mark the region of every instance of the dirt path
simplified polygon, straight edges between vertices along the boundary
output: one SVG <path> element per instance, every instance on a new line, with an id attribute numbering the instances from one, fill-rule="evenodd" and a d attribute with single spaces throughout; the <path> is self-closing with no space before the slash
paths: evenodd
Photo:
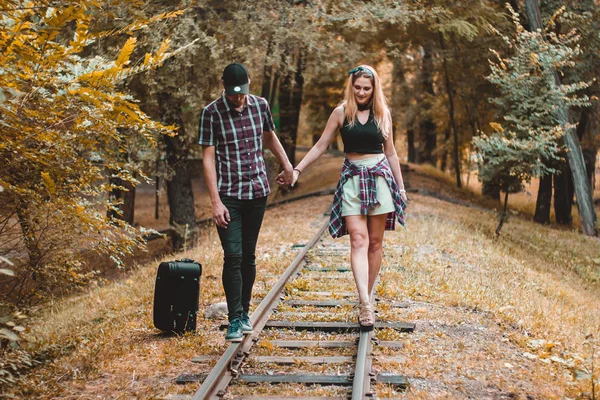
<path id="1" fill-rule="evenodd" d="M 598 239 L 534 224 L 523 218 L 511 218 L 499 239 L 493 233 L 496 222 L 493 211 L 462 205 L 474 199 L 433 180 L 423 187 L 462 200 L 459 204 L 413 193 L 408 210 L 408 229 L 386 233 L 384 261 L 378 293 L 404 304 L 404 308 L 379 308 L 379 317 L 417 323 L 417 330 L 409 335 L 387 330 L 377 331 L 378 340 L 404 340 L 404 349 L 390 351 L 376 347 L 376 355 L 395 355 L 397 361 L 378 364 L 381 372 L 389 371 L 410 377 L 410 387 L 406 393 L 398 394 L 381 385 L 377 387 L 378 396 L 411 399 L 584 399 L 591 391 L 592 376 L 597 381 L 598 370 L 592 370 L 589 333 L 597 339 L 600 322 L 599 283 L 593 279 L 600 270 L 594 260 L 600 259 Z M 197 365 L 190 362 L 193 356 L 221 354 L 225 348 L 219 321 L 199 318 L 197 334 L 174 337 L 163 337 L 152 325 L 152 297 L 157 261 L 142 266 L 126 279 L 52 305 L 29 320 L 26 334 L 31 350 L 42 364 L 11 388 L 4 389 L 3 395 L 19 398 L 60 399 L 98 398 L 103 399 L 160 398 L 179 393 L 193 393 L 196 387 L 176 385 L 173 379 L 182 373 L 206 373 L 211 363 Z M 256 292 L 267 290 L 295 255 L 294 245 L 307 241 L 322 222 L 331 196 L 303 200 L 268 210 L 259 241 Z M 203 229 L 199 247 L 170 258 L 188 257 L 199 260 L 204 267 L 201 285 L 201 313 L 211 304 L 224 300 L 220 276 L 222 255 L 214 228 Z M 348 237 L 335 241 L 344 247 L 348 245 Z"/>

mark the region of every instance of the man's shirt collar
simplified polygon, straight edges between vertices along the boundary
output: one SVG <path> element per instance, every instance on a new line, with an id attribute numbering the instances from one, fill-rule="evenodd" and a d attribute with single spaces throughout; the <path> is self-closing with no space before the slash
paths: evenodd
<path id="1" fill-rule="evenodd" d="M 232 104 L 231 105 L 225 94 L 225 91 L 223 90 L 221 98 L 224 105 L 226 111 L 229 112 L 233 109 L 235 110 L 235 109 Z M 242 109 L 242 113 L 246 107 L 252 106 L 254 105 L 254 101 L 251 95 L 249 94 L 247 95 L 246 96 L 246 100 L 244 105 Z"/>

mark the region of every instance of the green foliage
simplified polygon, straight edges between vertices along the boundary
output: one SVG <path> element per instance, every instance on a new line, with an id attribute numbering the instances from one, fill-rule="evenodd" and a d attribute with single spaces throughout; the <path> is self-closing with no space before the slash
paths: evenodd
<path id="1" fill-rule="evenodd" d="M 520 138 L 513 132 L 505 133 L 500 130 L 489 136 L 484 135 L 474 138 L 473 142 L 479 154 L 479 179 L 484 182 L 493 182 L 499 185 L 504 192 L 514 193 L 522 191 L 524 182 L 530 182 L 532 177 L 555 172 L 548 165 L 547 160 L 556 159 L 560 148 L 557 141 L 563 134 L 562 130 L 552 131 L 537 130 L 529 132 L 529 136 Z"/>
<path id="2" fill-rule="evenodd" d="M 512 193 L 521 190 L 523 182 L 529 182 L 532 177 L 554 172 L 549 161 L 558 159 L 562 147 L 560 139 L 568 127 L 561 125 L 556 116 L 557 108 L 583 106 L 588 105 L 588 98 L 583 95 L 578 96 L 577 92 L 588 86 L 582 82 L 565 85 L 554 85 L 554 72 L 573 66 L 573 60 L 580 51 L 578 44 L 578 36 L 573 32 L 563 35 L 558 35 L 552 32 L 528 32 L 520 25 L 517 14 L 513 13 L 513 19 L 516 29 L 516 35 L 512 38 L 502 36 L 513 53 L 505 59 L 497 52 L 492 50 L 497 59 L 490 61 L 491 74 L 487 78 L 500 90 L 500 96 L 490 100 L 503 110 L 504 121 L 500 123 L 491 123 L 494 132 L 490 136 L 483 135 L 472 140 L 479 154 L 479 179 L 485 182 L 499 183 L 503 191 Z"/>
<path id="3" fill-rule="evenodd" d="M 114 57 L 84 56 L 95 42 L 124 32 L 129 34 L 146 27 L 148 23 L 175 17 L 179 12 L 159 14 L 155 19 L 136 20 L 121 29 L 94 33 L 89 27 L 94 24 L 94 15 L 102 14 L 104 4 L 92 0 L 50 7 L 38 2 L 28 2 L 24 8 L 4 11 L 0 20 L 0 117 L 3 139 L 0 143 L 0 186 L 5 189 L 1 192 L 0 256 L 10 254 L 15 264 L 15 276 L 2 295 L 19 300 L 39 300 L 46 291 L 65 286 L 65 282 L 84 283 L 93 275 L 81 273 L 83 250 L 92 250 L 110 255 L 119 264 L 123 256 L 144 245 L 141 235 L 144 229 L 135 229 L 117 218 L 106 216 L 106 209 L 117 209 L 117 205 L 105 195 L 113 188 L 105 179 L 105 171 L 111 170 L 124 180 L 136 184 L 135 175 L 143 176 L 138 166 L 120 156 L 127 150 L 127 142 L 135 139 L 149 147 L 153 147 L 159 134 L 173 134 L 174 127 L 164 126 L 150 119 L 127 94 L 116 88 L 127 77 L 157 67 L 175 53 L 168 51 L 170 42 L 164 41 L 155 52 L 146 54 L 137 61 L 130 59 L 137 43 L 135 37 L 130 37 Z"/>

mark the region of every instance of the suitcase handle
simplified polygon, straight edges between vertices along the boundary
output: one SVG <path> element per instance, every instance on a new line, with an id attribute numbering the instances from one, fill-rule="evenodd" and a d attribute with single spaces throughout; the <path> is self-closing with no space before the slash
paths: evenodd
<path id="1" fill-rule="evenodd" d="M 194 264 L 198 265 L 200 269 L 200 276 L 202 273 L 202 266 L 199 262 L 192 259 L 187 258 L 183 258 L 180 260 L 176 260 L 175 262 L 183 263 Z"/>

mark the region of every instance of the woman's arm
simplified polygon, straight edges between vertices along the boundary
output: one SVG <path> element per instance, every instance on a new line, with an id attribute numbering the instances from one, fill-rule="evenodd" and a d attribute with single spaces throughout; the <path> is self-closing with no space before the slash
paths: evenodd
<path id="1" fill-rule="evenodd" d="M 391 169 L 394 178 L 397 184 L 400 191 L 401 197 L 406 203 L 407 199 L 403 180 L 398 158 L 393 139 L 391 131 L 387 138 L 384 142 L 384 153 L 387 159 Z"/>
<path id="2" fill-rule="evenodd" d="M 310 150 L 302 160 L 298 163 L 294 169 L 294 174 L 292 182 L 292 186 L 295 184 L 301 172 L 311 165 L 315 161 L 324 153 L 335 138 L 337 131 L 342 125 L 344 117 L 343 106 L 339 106 L 333 110 L 333 111 L 329 118 L 325 128 L 319 140 Z"/>

